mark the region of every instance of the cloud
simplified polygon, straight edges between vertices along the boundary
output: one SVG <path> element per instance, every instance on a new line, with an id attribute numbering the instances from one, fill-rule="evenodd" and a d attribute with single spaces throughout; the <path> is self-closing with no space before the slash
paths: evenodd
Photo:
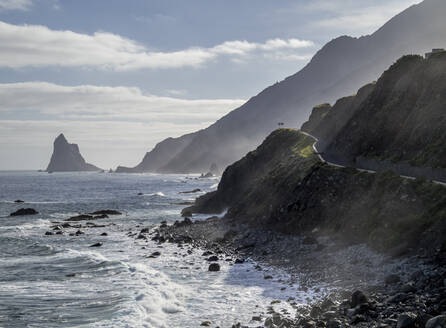
<path id="1" fill-rule="evenodd" d="M 17 115 L 24 112 L 27 116 L 39 115 L 56 119 L 89 120 L 119 120 L 157 122 L 165 122 L 170 121 L 180 125 L 192 123 L 204 126 L 213 122 L 233 109 L 241 105 L 246 101 L 238 99 L 205 99 L 191 100 L 167 97 L 162 97 L 143 93 L 138 87 L 114 87 L 83 85 L 79 86 L 64 86 L 43 82 L 26 82 L 22 83 L 14 83 L 0 84 L 0 113 L 12 115 Z"/>
<path id="2" fill-rule="evenodd" d="M 65 133 L 69 141 L 79 143 L 82 152 L 88 160 L 102 167 L 116 166 L 120 164 L 129 165 L 136 165 L 146 151 L 165 138 L 178 136 L 205 128 L 230 111 L 243 104 L 245 100 L 233 99 L 205 99 L 191 100 L 157 96 L 143 93 L 139 88 L 125 87 L 111 87 L 84 85 L 80 86 L 64 86 L 42 82 L 0 84 L 0 159 L 0 169 L 7 169 L 13 167 L 17 169 L 42 168 L 46 166 L 49 158 L 54 137 L 61 132 Z"/>
<path id="3" fill-rule="evenodd" d="M 170 69 L 186 67 L 197 67 L 223 56 L 243 56 L 257 52 L 273 52 L 301 49 L 315 46 L 311 41 L 292 39 L 285 40 L 279 39 L 268 40 L 264 43 L 254 43 L 246 41 L 229 41 L 210 48 L 194 47 L 170 52 L 150 51 L 142 44 L 115 34 L 104 32 L 97 32 L 92 35 L 78 33 L 71 31 L 60 31 L 52 30 L 44 26 L 32 25 L 25 25 L 21 26 L 0 22 L 0 67 L 14 68 L 59 66 L 64 67 L 93 67 L 103 69 L 121 70 L 154 69 Z"/>
<path id="4" fill-rule="evenodd" d="M 421 0 L 379 0 L 369 1 L 347 0 L 313 0 L 297 2 L 287 9 L 280 8 L 276 11 L 281 19 L 285 21 L 291 17 L 301 17 L 309 22 L 304 26 L 317 35 L 324 33 L 328 33 L 333 36 L 340 34 L 348 34 L 356 36 L 371 33 L 397 14 L 404 10 L 410 6 L 421 2 Z"/>
<path id="5" fill-rule="evenodd" d="M 165 138 L 182 134 L 182 128 L 187 130 L 183 132 L 191 132 L 203 128 L 201 124 L 193 123 L 182 125 L 167 122 L 154 124 L 149 122 L 133 122 L 69 120 L 0 120 L 0 169 L 42 169 L 47 167 L 51 155 L 54 138 L 63 131 L 69 142 L 78 143 L 81 152 L 87 161 L 104 168 L 114 167 L 121 165 L 134 166 L 141 160 L 146 151 Z"/>
<path id="6" fill-rule="evenodd" d="M 15 10 L 20 10 L 24 11 L 28 10 L 31 5 L 32 5 L 32 1 L 30 0 L 0 0 L 0 11 Z"/>

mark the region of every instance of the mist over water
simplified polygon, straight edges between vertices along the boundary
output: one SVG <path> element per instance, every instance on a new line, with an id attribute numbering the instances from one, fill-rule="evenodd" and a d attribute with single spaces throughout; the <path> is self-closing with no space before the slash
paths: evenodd
<path id="1" fill-rule="evenodd" d="M 170 223 L 181 219 L 179 214 L 183 206 L 174 204 L 192 200 L 198 194 L 180 194 L 179 192 L 200 189 L 204 192 L 215 189 L 216 179 L 198 179 L 194 176 L 172 175 L 140 175 L 85 173 L 63 173 L 51 174 L 32 172 L 0 172 L 0 179 L 0 316 L 0 327 L 195 327 L 203 321 L 208 320 L 225 328 L 238 321 L 250 322 L 252 316 L 263 311 L 272 300 L 285 300 L 291 296 L 300 298 L 296 302 L 304 302 L 307 295 L 297 293 L 298 286 L 263 279 L 265 273 L 254 269 L 255 263 L 249 262 L 236 266 L 220 260 L 222 270 L 218 272 L 207 272 L 208 264 L 201 255 L 203 251 L 196 249 L 191 254 L 175 245 L 165 244 L 161 246 L 151 241 L 139 240 L 129 234 L 157 224 L 164 220 Z M 75 214 L 91 212 L 103 209 L 117 209 L 124 215 L 93 221 L 98 225 L 107 225 L 103 227 L 80 229 L 86 233 L 79 236 L 69 236 L 67 232 L 74 232 L 78 229 L 66 229 L 63 235 L 44 236 L 54 222 L 60 222 Z M 39 216 L 9 217 L 10 213 L 22 207 L 31 207 L 39 211 Z M 155 259 L 147 257 L 154 251 L 161 251 L 161 256 Z M 287 279 L 286 274 L 275 271 L 273 277 Z M 88 246 L 102 241 L 103 247 L 93 248 Z M 25 200 L 24 204 L 13 203 L 17 199 Z M 282 301 L 284 308 L 293 313 Z M 204 215 L 193 219 L 205 219 Z M 109 236 L 100 236 L 105 231 Z"/>

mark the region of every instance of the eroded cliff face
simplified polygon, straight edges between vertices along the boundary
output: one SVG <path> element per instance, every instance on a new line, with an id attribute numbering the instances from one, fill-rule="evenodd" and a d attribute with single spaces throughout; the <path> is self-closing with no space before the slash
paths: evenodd
<path id="1" fill-rule="evenodd" d="M 93 165 L 86 162 L 80 153 L 79 148 L 77 144 L 72 144 L 68 143 L 68 142 L 63 134 L 61 134 L 54 140 L 54 147 L 52 156 L 49 164 L 46 170 L 48 172 L 58 172 L 81 171 L 100 171 L 101 169 Z"/>
<path id="2" fill-rule="evenodd" d="M 228 208 L 225 219 L 235 219 L 239 222 L 255 227 L 262 227 L 288 234 L 307 234 L 326 235 L 345 243 L 367 243 L 372 247 L 381 251 L 404 252 L 416 247 L 443 247 L 446 240 L 446 187 L 424 180 L 411 180 L 402 178 L 391 172 L 367 173 L 351 168 L 338 168 L 321 163 L 313 152 L 311 146 L 314 140 L 295 130 L 277 130 L 270 135 L 260 147 L 226 169 L 217 191 L 198 198 L 194 206 L 187 208 L 184 212 L 216 213 Z"/>

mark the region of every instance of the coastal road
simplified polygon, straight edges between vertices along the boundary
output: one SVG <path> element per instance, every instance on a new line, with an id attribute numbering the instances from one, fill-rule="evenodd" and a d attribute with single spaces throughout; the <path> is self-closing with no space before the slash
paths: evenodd
<path id="1" fill-rule="evenodd" d="M 322 157 L 322 153 L 318 151 L 317 146 L 319 139 L 312 135 L 301 130 L 297 130 L 301 133 L 315 140 L 312 147 L 315 152 L 319 158 L 321 162 L 325 163 L 333 167 L 346 168 L 347 166 L 340 164 L 334 163 L 327 160 Z M 361 172 L 376 173 L 377 171 L 354 167 L 356 169 Z M 433 183 L 441 185 L 446 187 L 446 183 L 440 181 L 432 180 Z M 399 176 L 405 179 L 415 180 L 417 178 L 415 177 L 407 176 L 403 175 Z"/>

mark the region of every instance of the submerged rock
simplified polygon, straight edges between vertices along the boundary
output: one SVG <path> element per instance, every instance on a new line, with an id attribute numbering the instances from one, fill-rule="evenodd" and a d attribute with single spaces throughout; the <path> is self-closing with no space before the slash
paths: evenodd
<path id="1" fill-rule="evenodd" d="M 35 209 L 29 208 L 22 208 L 10 214 L 10 216 L 20 216 L 33 215 L 40 214 Z"/>

